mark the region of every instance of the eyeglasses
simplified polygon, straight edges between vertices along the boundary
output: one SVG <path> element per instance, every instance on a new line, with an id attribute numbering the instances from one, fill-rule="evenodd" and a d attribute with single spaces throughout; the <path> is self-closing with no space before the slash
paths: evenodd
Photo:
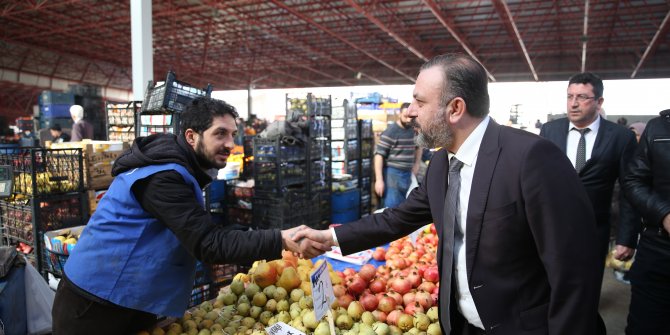
<path id="1" fill-rule="evenodd" d="M 567 100 L 567 101 L 571 101 L 576 98 L 577 102 L 582 103 L 586 101 L 591 99 L 595 99 L 595 96 L 591 97 L 587 96 L 588 95 L 581 94 L 575 95 L 569 94 L 566 96 Z"/>

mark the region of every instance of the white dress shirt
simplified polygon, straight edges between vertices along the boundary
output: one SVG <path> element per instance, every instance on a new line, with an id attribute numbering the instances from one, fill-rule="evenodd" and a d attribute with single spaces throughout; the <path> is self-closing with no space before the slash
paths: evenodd
<path id="1" fill-rule="evenodd" d="M 467 138 L 455 154 L 449 153 L 449 160 L 453 155 L 464 164 L 460 172 L 461 181 L 459 197 L 459 226 L 456 228 L 454 240 L 454 265 L 456 282 L 458 307 L 461 313 L 469 323 L 479 328 L 484 329 L 469 288 L 467 275 L 465 238 L 466 228 L 466 221 L 473 176 L 480 146 L 490 118 L 487 116 L 483 120 Z M 444 174 L 448 174 L 447 170 Z"/>
<path id="2" fill-rule="evenodd" d="M 572 130 L 574 128 L 578 128 L 570 121 L 568 132 L 566 150 L 566 155 L 570 160 L 573 166 L 576 166 L 576 157 L 578 144 L 580 139 L 581 135 L 578 131 Z M 599 128 L 600 122 L 600 115 L 595 121 L 585 128 L 589 128 L 591 130 L 584 135 L 586 143 L 586 153 L 585 157 L 587 162 L 591 158 L 592 152 Z"/>

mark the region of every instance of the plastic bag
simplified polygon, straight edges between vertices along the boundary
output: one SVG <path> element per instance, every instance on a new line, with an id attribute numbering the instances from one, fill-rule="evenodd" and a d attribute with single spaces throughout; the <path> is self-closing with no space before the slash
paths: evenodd
<path id="1" fill-rule="evenodd" d="M 55 292 L 51 290 L 44 278 L 39 273 L 28 261 L 25 267 L 25 283 L 26 305 L 26 310 L 28 334 L 47 334 L 52 332 L 52 315 L 51 313 L 55 296 Z"/>

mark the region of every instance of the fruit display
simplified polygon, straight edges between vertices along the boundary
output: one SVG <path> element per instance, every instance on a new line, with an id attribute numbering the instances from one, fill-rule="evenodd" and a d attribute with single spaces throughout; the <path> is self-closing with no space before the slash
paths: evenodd
<path id="1" fill-rule="evenodd" d="M 30 173 L 19 173 L 14 176 L 14 192 L 21 194 L 31 195 L 34 194 L 43 194 L 64 193 L 76 191 L 79 189 L 79 180 L 77 175 L 75 180 L 75 175 L 72 173 L 58 176 L 50 172 L 39 172 L 34 175 L 36 189 L 33 189 L 33 175 Z"/>
<path id="2" fill-rule="evenodd" d="M 0 154 L 0 164 L 8 164 L 12 165 L 14 173 L 14 193 L 20 195 L 17 197 L 28 196 L 45 195 L 59 193 L 64 193 L 78 191 L 80 186 L 79 182 L 82 174 L 82 167 L 80 163 L 82 153 L 80 149 L 52 149 L 31 148 L 20 151 Z"/>
<path id="3" fill-rule="evenodd" d="M 419 235 L 415 244 L 406 237 L 391 243 L 387 249 L 379 248 L 374 251 L 376 259 L 388 258 L 387 264 L 376 268 L 371 264 L 365 264 L 357 271 L 351 268 L 336 272 L 329 264 L 329 274 L 336 299 L 331 306 L 336 334 L 347 335 L 361 334 L 378 335 L 422 334 L 441 335 L 438 319 L 437 297 L 439 286 L 435 252 L 437 244 L 434 228 L 426 227 Z M 163 328 L 159 327 L 139 334 L 200 335 L 212 335 L 233 334 L 258 335 L 265 334 L 265 328 L 279 322 L 283 322 L 307 334 L 328 335 L 330 331 L 326 319 L 316 320 L 311 292 L 310 273 L 324 261 L 319 259 L 315 265 L 311 260 L 300 259 L 285 250 L 279 260 L 255 262 L 248 273 L 237 273 L 230 285 L 221 289 L 216 299 L 204 302 Z"/>

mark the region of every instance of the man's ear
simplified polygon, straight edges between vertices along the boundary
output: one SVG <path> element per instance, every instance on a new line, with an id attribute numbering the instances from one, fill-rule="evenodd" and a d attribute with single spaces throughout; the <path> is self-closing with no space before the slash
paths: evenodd
<path id="1" fill-rule="evenodd" d="M 195 130 L 189 128 L 184 133 L 186 141 L 192 146 L 195 147 L 196 142 L 196 138 L 198 135 L 198 133 L 194 131 Z"/>
<path id="2" fill-rule="evenodd" d="M 447 107 L 447 115 L 449 123 L 457 123 L 460 119 L 460 118 L 464 116 L 466 112 L 466 104 L 464 100 L 459 97 L 455 97 L 457 98 L 452 99 Z"/>

